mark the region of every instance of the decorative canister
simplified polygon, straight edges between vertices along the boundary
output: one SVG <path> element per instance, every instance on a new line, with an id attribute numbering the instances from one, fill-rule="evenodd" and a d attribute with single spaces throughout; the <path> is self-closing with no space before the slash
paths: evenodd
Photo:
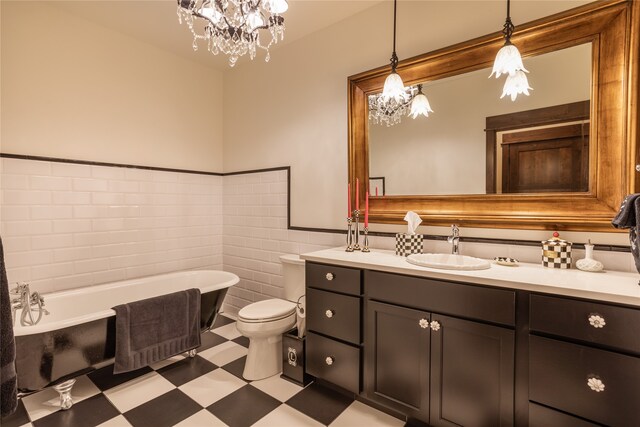
<path id="1" fill-rule="evenodd" d="M 552 238 L 542 242 L 542 265 L 546 267 L 565 269 L 571 268 L 571 253 L 572 243 L 559 238 L 559 232 L 554 232 Z"/>

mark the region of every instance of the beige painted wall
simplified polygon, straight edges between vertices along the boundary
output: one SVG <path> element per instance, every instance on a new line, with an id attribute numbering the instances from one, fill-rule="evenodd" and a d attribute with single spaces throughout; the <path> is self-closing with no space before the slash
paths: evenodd
<path id="1" fill-rule="evenodd" d="M 0 152 L 12 153 L 218 172 L 222 170 L 222 72 L 211 69 L 48 5 L 44 2 L 6 1 L 1 2 L 2 12 L 1 117 Z"/>
<path id="2" fill-rule="evenodd" d="M 384 2 L 379 5 L 288 45 L 274 47 L 270 63 L 256 61 L 225 72 L 224 133 L 224 170 L 229 171 L 291 165 L 291 222 L 295 226 L 345 228 L 347 165 L 347 76 L 386 64 L 391 53 L 392 21 L 392 2 Z M 504 1 L 401 1 L 398 6 L 398 56 L 402 59 L 500 30 L 504 22 Z M 512 9 L 512 19 L 516 25 L 587 3 L 587 1 L 517 1 Z M 531 240 L 548 238 L 549 232 L 482 229 L 463 229 L 463 235 Z M 583 242 L 590 238 L 596 243 L 629 244 L 625 233 L 562 233 L 566 237 L 577 242 Z M 441 227 L 422 226 L 418 231 L 431 234 L 446 234 L 448 229 Z M 398 227 L 373 225 L 373 230 L 396 231 Z"/>

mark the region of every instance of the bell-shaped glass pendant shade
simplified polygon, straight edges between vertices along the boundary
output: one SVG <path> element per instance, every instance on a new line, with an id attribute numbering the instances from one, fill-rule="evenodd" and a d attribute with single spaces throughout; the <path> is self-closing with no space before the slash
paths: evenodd
<path id="1" fill-rule="evenodd" d="M 261 14 L 258 10 L 253 10 L 247 14 L 247 24 L 251 32 L 258 28 L 264 25 L 264 21 Z"/>
<path id="2" fill-rule="evenodd" d="M 263 8 L 269 12 L 275 14 L 282 14 L 288 10 L 288 4 L 286 0 L 265 0 L 263 3 Z"/>
<path id="3" fill-rule="evenodd" d="M 515 45 L 508 43 L 503 46 L 498 52 L 494 63 L 492 72 L 489 77 L 493 77 L 494 73 L 497 79 L 503 74 L 513 75 L 517 71 L 529 72 L 524 67 L 520 52 Z"/>
<path id="4" fill-rule="evenodd" d="M 430 112 L 434 112 L 431 108 L 430 104 L 426 96 L 420 91 L 414 98 L 411 103 L 411 108 L 409 114 L 413 119 L 417 118 L 419 115 L 423 115 L 428 118 Z"/>
<path id="5" fill-rule="evenodd" d="M 517 71 L 513 74 L 509 74 L 506 80 L 501 97 L 501 99 L 506 96 L 510 96 L 512 101 L 516 100 L 518 94 L 529 95 L 529 90 L 533 90 L 529 85 L 527 77 L 523 71 Z"/>
<path id="6" fill-rule="evenodd" d="M 392 99 L 399 103 L 406 95 L 404 84 L 400 76 L 396 72 L 392 72 L 386 79 L 384 85 L 382 96 L 385 101 Z"/>
<path id="7" fill-rule="evenodd" d="M 208 2 L 203 4 L 203 5 L 198 12 L 214 24 L 218 24 L 221 20 L 223 16 L 222 13 L 217 10 L 213 2 Z"/>

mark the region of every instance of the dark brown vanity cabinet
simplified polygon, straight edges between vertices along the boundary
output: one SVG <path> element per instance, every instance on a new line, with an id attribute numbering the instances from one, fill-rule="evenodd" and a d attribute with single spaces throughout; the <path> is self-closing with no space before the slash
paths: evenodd
<path id="1" fill-rule="evenodd" d="M 339 386 L 356 394 L 360 393 L 361 325 L 361 270 L 320 264 L 306 263 L 307 334 L 306 351 L 306 370 L 309 374 Z"/>
<path id="2" fill-rule="evenodd" d="M 474 287 L 453 283 L 366 271 L 365 276 L 366 314 L 365 318 L 364 391 L 367 398 L 433 426 L 509 426 L 514 424 L 514 331 L 509 328 L 437 313 L 439 299 L 454 314 L 462 316 L 486 311 L 487 318 L 506 315 L 490 308 L 489 302 L 494 297 L 512 307 L 507 323 L 514 321 L 514 292 Z M 452 299 L 457 295 L 461 300 Z"/>
<path id="3" fill-rule="evenodd" d="M 530 295 L 529 374 L 529 424 L 534 427 L 548 425 L 558 417 L 564 417 L 563 425 L 572 426 L 587 425 L 640 426 L 640 340 L 640 310 L 608 304 L 544 295 Z M 540 405 L 547 406 L 544 411 Z"/>
<path id="4" fill-rule="evenodd" d="M 398 274 L 319 264 L 307 262 L 307 373 L 357 394 L 361 399 L 430 426 L 526 426 L 535 427 L 640 426 L 640 309 L 617 304 Z"/>

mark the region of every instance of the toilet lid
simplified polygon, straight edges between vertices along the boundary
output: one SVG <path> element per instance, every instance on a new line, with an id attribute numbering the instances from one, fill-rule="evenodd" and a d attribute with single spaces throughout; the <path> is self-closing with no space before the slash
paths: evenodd
<path id="1" fill-rule="evenodd" d="M 277 299 L 271 299 L 253 303 L 241 309 L 238 314 L 239 318 L 245 321 L 278 320 L 289 316 L 295 312 L 296 304 L 287 300 Z"/>

